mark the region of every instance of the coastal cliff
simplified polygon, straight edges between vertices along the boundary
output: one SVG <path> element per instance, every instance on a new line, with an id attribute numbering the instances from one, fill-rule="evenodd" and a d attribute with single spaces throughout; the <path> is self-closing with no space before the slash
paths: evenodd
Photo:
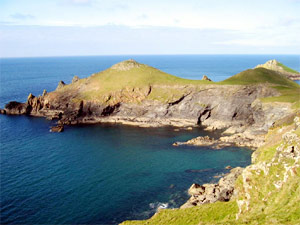
<path id="1" fill-rule="evenodd" d="M 93 74 L 89 78 L 80 79 L 76 75 L 70 85 L 60 81 L 55 91 L 51 92 L 44 91 L 41 97 L 29 94 L 26 103 L 12 102 L 8 103 L 0 112 L 6 114 L 20 114 L 44 117 L 58 120 L 58 127 L 51 130 L 63 131 L 62 126 L 67 125 L 98 123 L 119 123 L 146 127 L 153 126 L 164 126 L 168 125 L 180 127 L 204 126 L 207 130 L 224 129 L 222 142 L 233 143 L 238 145 L 258 148 L 263 142 L 262 137 L 277 120 L 293 114 L 293 107 L 299 99 L 297 95 L 300 89 L 298 85 L 278 72 L 263 68 L 250 69 L 242 72 L 222 82 L 213 82 L 208 79 L 200 80 L 189 80 L 176 77 L 144 64 L 139 63 L 133 60 L 127 60 L 114 65 L 106 70 Z M 197 142 L 190 142 L 186 144 L 202 145 Z"/>
<path id="2" fill-rule="evenodd" d="M 228 223 L 232 224 L 252 221 L 255 214 L 259 215 L 259 219 L 264 223 L 274 220 L 279 223 L 291 216 L 291 222 L 299 221 L 298 215 L 299 209 L 294 205 L 299 199 L 299 189 L 295 182 L 299 182 L 299 145 L 299 117 L 300 99 L 300 86 L 281 73 L 273 69 L 261 68 L 249 69 L 233 76 L 221 82 L 213 82 L 208 79 L 198 80 L 188 80 L 176 77 L 149 66 L 137 62 L 133 60 L 128 60 L 117 64 L 106 70 L 92 75 L 87 78 L 81 79 L 75 76 L 70 85 L 60 81 L 55 91 L 51 92 L 44 91 L 40 97 L 29 94 L 26 103 L 11 101 L 0 112 L 9 115 L 22 115 L 37 116 L 57 120 L 58 126 L 51 129 L 54 133 L 63 131 L 63 125 L 70 125 L 96 123 L 119 123 L 146 127 L 153 126 L 169 126 L 186 127 L 201 126 L 208 130 L 222 129 L 222 137 L 215 140 L 209 137 L 198 137 L 176 145 L 186 144 L 216 148 L 232 145 L 252 147 L 257 149 L 253 155 L 253 164 L 245 169 L 234 169 L 216 184 L 209 184 L 205 185 L 193 184 L 189 191 L 191 198 L 181 209 L 161 211 L 148 221 L 125 222 L 131 224 L 197 224 L 202 223 L 221 224 Z M 277 208 L 272 207 L 272 201 L 281 204 L 279 196 L 284 194 L 291 200 L 291 204 L 282 204 L 282 209 L 290 212 L 281 219 L 282 212 L 276 213 Z M 271 179 L 266 190 L 259 185 Z M 268 218 L 265 214 L 276 215 Z M 286 184 L 290 189 L 284 189 Z M 258 194 L 251 192 L 259 190 Z M 271 199 L 270 204 L 265 199 Z M 292 195 L 287 194 L 290 190 Z M 272 171 L 277 171 L 274 175 Z"/>

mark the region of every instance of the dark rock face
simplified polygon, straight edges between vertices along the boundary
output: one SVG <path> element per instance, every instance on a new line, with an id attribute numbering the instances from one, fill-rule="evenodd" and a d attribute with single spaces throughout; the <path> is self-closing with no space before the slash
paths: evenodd
<path id="1" fill-rule="evenodd" d="M 121 121 L 130 123 L 145 124 L 149 124 L 154 126 L 169 125 L 188 126 L 199 125 L 210 126 L 218 128 L 224 128 L 232 126 L 248 126 L 256 124 L 264 124 L 270 112 L 272 115 L 278 111 L 278 116 L 284 113 L 278 106 L 274 112 L 272 106 L 268 112 L 258 103 L 254 104 L 257 98 L 277 95 L 274 90 L 265 86 L 229 86 L 207 85 L 200 90 L 191 89 L 189 93 L 185 94 L 174 101 L 166 103 L 145 99 L 138 104 L 122 101 L 122 98 L 114 104 L 101 103 L 93 101 L 73 101 L 74 96 L 70 92 L 58 97 L 52 97 L 51 93 L 46 93 L 42 96 L 36 97 L 30 94 L 26 103 L 9 102 L 4 109 L 7 114 L 29 114 L 29 115 L 46 117 L 50 119 L 60 119 L 62 124 L 92 123 L 103 122 L 116 122 Z M 274 120 L 277 119 L 275 115 Z"/>
<path id="2" fill-rule="evenodd" d="M 207 184 L 201 185 L 197 184 L 193 184 L 188 191 L 189 195 L 191 195 L 191 197 L 185 204 L 180 207 L 183 208 L 187 208 L 202 204 L 211 203 L 218 201 L 229 201 L 232 196 L 234 192 L 234 185 L 237 178 L 242 172 L 243 168 L 238 167 L 233 169 L 232 169 L 229 174 L 222 178 L 220 180 L 217 184 Z"/>
<path id="3" fill-rule="evenodd" d="M 237 85 L 203 85 L 200 89 L 190 86 L 188 91 L 176 100 L 168 102 L 162 102 L 149 99 L 141 92 L 142 100 L 137 103 L 127 101 L 121 96 L 112 103 L 82 100 L 75 99 L 76 93 L 71 91 L 61 93 L 57 92 L 46 93 L 42 96 L 36 97 L 31 94 L 29 95 L 26 103 L 9 102 L 1 113 L 10 114 L 25 114 L 35 116 L 45 117 L 48 119 L 59 119 L 59 124 L 70 124 L 91 123 L 108 122 L 144 126 L 161 126 L 166 125 L 183 126 L 187 127 L 201 125 L 215 129 L 222 129 L 232 127 L 255 127 L 255 130 L 265 132 L 275 121 L 283 116 L 288 114 L 288 108 L 273 106 L 265 107 L 258 99 L 263 97 L 274 96 L 278 93 L 273 89 L 264 85 L 247 86 Z M 150 92 L 157 87 L 151 86 Z"/>
<path id="4" fill-rule="evenodd" d="M 5 105 L 5 110 L 1 110 L 7 114 L 14 114 L 16 115 L 21 114 L 25 114 L 29 115 L 32 109 L 31 105 L 30 105 L 26 103 L 21 103 L 14 101 L 11 102 Z"/>

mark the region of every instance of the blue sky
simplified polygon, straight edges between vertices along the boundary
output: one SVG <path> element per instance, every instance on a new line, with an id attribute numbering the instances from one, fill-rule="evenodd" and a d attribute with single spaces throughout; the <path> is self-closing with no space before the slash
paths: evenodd
<path id="1" fill-rule="evenodd" d="M 148 54 L 300 54 L 300 0 L 179 0 L 128 0 L 124 1 L 118 0 L 0 0 L 0 57 L 16 57 L 82 55 Z"/>

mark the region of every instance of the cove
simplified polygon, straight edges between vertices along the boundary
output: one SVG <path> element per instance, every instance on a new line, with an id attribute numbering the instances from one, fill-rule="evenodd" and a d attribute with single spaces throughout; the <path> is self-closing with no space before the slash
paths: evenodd
<path id="1" fill-rule="evenodd" d="M 170 208 L 182 205 L 189 197 L 186 192 L 192 183 L 204 183 L 218 181 L 213 177 L 228 172 L 225 168 L 228 164 L 233 167 L 249 165 L 252 151 L 244 148 L 226 148 L 219 150 L 187 146 L 173 147 L 172 143 L 179 141 L 185 141 L 200 135 L 215 135 L 196 128 L 189 130 L 181 129 L 177 131 L 172 127 L 150 128 L 143 128 L 120 125 L 111 125 L 67 126 L 64 133 L 49 133 L 49 127 L 54 123 L 41 118 L 18 116 L 1 116 L 1 217 L 2 223 L 26 223 L 43 224 L 47 223 L 60 224 L 72 223 L 103 224 L 115 224 L 130 219 L 146 219 L 153 215 L 159 205 L 163 203 Z"/>

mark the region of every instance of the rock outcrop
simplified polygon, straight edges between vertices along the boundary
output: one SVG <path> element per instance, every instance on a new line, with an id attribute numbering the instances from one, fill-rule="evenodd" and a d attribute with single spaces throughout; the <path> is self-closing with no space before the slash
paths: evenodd
<path id="1" fill-rule="evenodd" d="M 217 201 L 229 201 L 234 192 L 234 188 L 235 182 L 238 176 L 242 173 L 243 169 L 239 167 L 238 167 L 231 170 L 230 173 L 221 178 L 217 184 L 203 184 L 205 185 L 194 184 L 189 188 L 188 193 L 191 197 L 185 204 L 180 207 L 181 208 L 188 208 L 199 205 L 209 203 L 213 203 Z"/>
<path id="2" fill-rule="evenodd" d="M 202 80 L 211 81 L 213 80 L 209 79 L 206 75 L 203 75 Z"/>
<path id="3" fill-rule="evenodd" d="M 172 145 L 176 146 L 185 145 L 202 146 L 209 147 L 213 149 L 221 149 L 225 147 L 234 146 L 243 147 L 247 147 L 255 149 L 263 145 L 264 143 L 264 135 L 255 135 L 247 134 L 247 132 L 243 133 L 237 133 L 230 135 L 222 136 L 218 139 L 215 139 L 208 136 L 200 136 L 192 139 L 185 142 L 176 142 Z"/>
<path id="4" fill-rule="evenodd" d="M 81 79 L 76 75 L 75 75 L 72 80 L 72 83 L 74 83 L 78 81 L 79 80 Z"/>
<path id="5" fill-rule="evenodd" d="M 58 85 L 56 89 L 57 90 L 61 89 L 62 88 L 66 85 L 64 82 L 65 81 L 59 81 Z"/>
<path id="6" fill-rule="evenodd" d="M 139 63 L 132 59 L 130 59 L 125 61 L 124 61 L 116 64 L 111 67 L 112 69 L 117 70 L 123 71 L 127 71 L 133 68 L 139 68 L 141 65 Z"/>
<path id="7" fill-rule="evenodd" d="M 291 69 L 285 66 L 276 60 L 274 59 L 268 61 L 264 64 L 257 65 L 255 68 L 264 68 L 278 72 L 292 80 L 300 80 L 300 73 L 297 71 Z"/>

